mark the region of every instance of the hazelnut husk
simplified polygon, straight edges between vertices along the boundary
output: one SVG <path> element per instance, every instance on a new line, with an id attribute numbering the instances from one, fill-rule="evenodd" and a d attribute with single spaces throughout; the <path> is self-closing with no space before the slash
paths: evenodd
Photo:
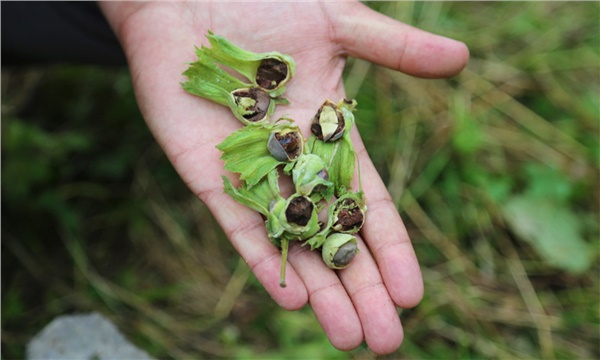
<path id="1" fill-rule="evenodd" d="M 354 258 L 358 252 L 357 240 L 353 235 L 347 234 L 335 233 L 328 236 L 323 244 L 322 251 L 322 258 L 329 268 L 336 269 L 343 269 L 347 267 Z"/>

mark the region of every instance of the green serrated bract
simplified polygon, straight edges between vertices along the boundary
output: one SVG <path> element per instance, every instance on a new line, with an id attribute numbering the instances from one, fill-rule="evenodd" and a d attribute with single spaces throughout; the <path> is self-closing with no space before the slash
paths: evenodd
<path id="1" fill-rule="evenodd" d="M 279 122 L 275 124 L 267 124 L 263 126 L 250 126 L 242 128 L 232 133 L 221 143 L 217 147 L 222 153 L 221 159 L 225 162 L 224 169 L 240 174 L 240 179 L 244 181 L 249 188 L 258 183 L 262 178 L 279 165 L 286 163 L 275 159 L 269 150 L 268 145 L 268 141 L 272 132 L 287 131 L 299 131 L 295 124 L 288 122 Z"/>
<path id="2" fill-rule="evenodd" d="M 200 51 L 217 62 L 223 65 L 231 68 L 243 75 L 254 84 L 264 89 L 274 97 L 281 95 L 285 90 L 285 84 L 293 77 L 295 70 L 295 63 L 290 56 L 276 52 L 256 53 L 242 49 L 232 43 L 225 38 L 209 32 L 208 39 L 212 47 L 211 48 L 203 47 Z M 264 75 L 276 76 L 278 79 L 267 79 Z"/>
<path id="3" fill-rule="evenodd" d="M 273 98 L 268 92 L 252 83 L 245 83 L 234 77 L 223 70 L 200 50 L 197 50 L 198 59 L 189 65 L 183 75 L 188 77 L 187 81 L 181 84 L 184 90 L 194 95 L 205 98 L 219 104 L 229 107 L 236 118 L 246 125 L 259 124 L 268 122 L 278 104 L 288 104 L 287 100 L 282 98 Z"/>
<path id="4" fill-rule="evenodd" d="M 328 167 L 329 179 L 334 185 L 335 194 L 339 196 L 346 189 L 351 188 L 351 182 L 353 178 L 357 157 L 349 134 L 354 123 L 354 116 L 352 112 L 356 106 L 356 101 L 347 102 L 342 99 L 337 105 L 342 112 L 345 122 L 345 129 L 341 138 L 332 142 L 324 142 L 316 138 L 314 135 L 310 137 L 307 143 L 307 149 L 313 154 L 317 155 L 323 159 Z"/>
<path id="5" fill-rule="evenodd" d="M 267 177 L 254 186 L 250 188 L 243 184 L 238 188 L 235 188 L 227 176 L 223 176 L 224 188 L 225 192 L 228 194 L 238 202 L 266 216 L 269 214 L 271 204 L 281 198 L 277 182 L 277 171 L 272 171 Z"/>
<path id="6" fill-rule="evenodd" d="M 273 158 L 269 152 L 266 144 L 272 130 L 268 128 L 252 126 L 242 128 L 230 135 L 220 144 L 217 147 L 222 153 L 221 159 L 225 162 L 224 169 L 240 174 L 240 179 L 246 182 L 247 186 L 251 187 L 257 184 L 262 178 L 279 165 L 284 163 Z"/>

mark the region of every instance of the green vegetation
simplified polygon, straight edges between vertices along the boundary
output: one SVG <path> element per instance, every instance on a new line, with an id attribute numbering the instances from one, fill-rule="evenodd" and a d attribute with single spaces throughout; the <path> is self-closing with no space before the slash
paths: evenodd
<path id="1" fill-rule="evenodd" d="M 380 11 L 409 24 L 468 43 L 472 61 L 460 75 L 448 80 L 420 80 L 358 60 L 349 59 L 345 78 L 348 96 L 358 98 L 357 123 L 371 156 L 390 191 L 409 230 L 422 267 L 426 293 L 419 307 L 399 311 L 405 328 L 405 344 L 389 359 L 496 358 L 510 359 L 599 358 L 599 159 L 600 7 L 597 2 L 396 2 L 372 4 Z M 205 207 L 185 187 L 152 138 L 137 110 L 128 73 L 121 69 L 64 66 L 32 69 L 2 69 L 2 358 L 21 358 L 27 341 L 54 317 L 65 313 L 97 310 L 110 317 L 135 344 L 160 358 L 265 358 L 366 359 L 375 357 L 364 347 L 346 354 L 331 347 L 308 308 L 294 313 L 278 309 L 233 249 Z"/>

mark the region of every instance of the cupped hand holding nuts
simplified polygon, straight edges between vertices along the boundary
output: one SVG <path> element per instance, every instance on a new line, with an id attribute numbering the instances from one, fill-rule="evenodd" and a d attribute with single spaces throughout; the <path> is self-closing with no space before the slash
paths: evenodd
<path id="1" fill-rule="evenodd" d="M 469 54 L 464 44 L 418 30 L 383 16 L 358 3 L 216 3 L 100 2 L 101 7 L 117 34 L 127 55 L 140 109 L 153 134 L 186 184 L 209 208 L 233 244 L 275 301 L 286 309 L 298 309 L 309 303 L 332 344 L 339 349 L 348 350 L 359 346 L 364 339 L 373 351 L 380 354 L 394 352 L 404 337 L 395 306 L 408 307 L 416 305 L 424 292 L 420 271 L 406 231 L 385 187 L 363 146 L 355 124 L 341 124 L 338 111 L 332 106 L 322 109 L 318 125 L 312 120 L 327 98 L 337 107 L 352 112 L 352 104 L 339 104 L 346 98 L 341 80 L 346 56 L 354 56 L 412 75 L 431 78 L 451 76 L 463 69 Z M 232 134 L 257 124 L 270 130 L 256 138 L 272 145 L 260 150 L 261 154 L 275 152 L 273 160 L 260 162 L 242 179 L 235 166 L 244 167 L 243 159 L 222 160 L 223 151 L 215 148 Z M 245 50 L 257 54 L 288 54 L 296 65 L 292 68 L 285 57 L 246 58 L 240 76 L 228 72 L 232 58 L 227 49 L 218 54 L 204 54 L 216 61 L 199 63 L 197 69 L 189 66 L 200 58 L 192 46 L 214 48 L 220 39 L 210 40 L 205 37 L 209 29 Z M 180 75 L 189 68 L 190 74 L 210 69 L 221 86 L 208 87 L 196 95 L 214 97 L 213 101 L 186 93 L 180 86 L 190 77 Z M 296 174 L 293 198 L 275 190 L 279 177 L 271 169 L 280 169 L 284 175 L 294 178 L 294 167 L 285 168 L 288 156 L 307 169 Z M 330 163 L 324 173 L 317 162 L 303 157 L 315 154 L 327 163 L 326 158 L 346 165 L 353 156 L 362 184 L 362 192 L 357 176 L 331 170 Z M 283 239 L 296 236 L 307 237 L 300 241 L 290 241 L 285 289 L 280 287 L 281 250 L 269 239 L 269 235 Z M 331 141 L 342 144 L 347 135 L 354 149 L 342 159 L 326 145 Z M 305 142 L 288 135 L 298 126 Z M 261 196 L 247 196 L 253 187 L 263 189 Z M 229 194 L 224 192 L 223 175 L 231 181 Z M 330 200 L 327 208 L 319 209 L 324 198 Z M 321 209 L 322 217 L 315 222 L 313 214 Z M 335 241 L 326 246 L 324 240 L 333 235 Z M 271 135 L 275 128 L 282 130 L 279 136 Z M 357 235 L 343 233 L 360 228 Z M 360 125 L 360 103 L 356 115 Z M 350 265 L 342 270 L 329 269 L 341 266 Z M 368 216 L 363 212 L 368 199 Z M 212 68 L 216 62 L 222 71 Z M 248 189 L 248 182 L 257 182 Z"/>

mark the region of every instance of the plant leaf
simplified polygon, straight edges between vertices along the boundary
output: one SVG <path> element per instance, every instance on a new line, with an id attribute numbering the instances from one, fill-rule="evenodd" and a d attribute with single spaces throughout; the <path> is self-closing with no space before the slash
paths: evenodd
<path id="1" fill-rule="evenodd" d="M 508 224 L 521 239 L 529 242 L 543 259 L 549 264 L 573 273 L 581 273 L 589 269 L 591 265 L 590 247 L 582 238 L 580 232 L 580 221 L 571 211 L 545 198 L 528 195 L 510 197 L 502 208 L 502 212 Z"/>

